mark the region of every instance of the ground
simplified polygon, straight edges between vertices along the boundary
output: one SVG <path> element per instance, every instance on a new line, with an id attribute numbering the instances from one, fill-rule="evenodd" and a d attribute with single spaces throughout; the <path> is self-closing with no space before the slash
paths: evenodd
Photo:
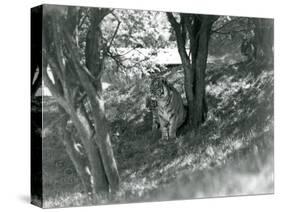
<path id="1" fill-rule="evenodd" d="M 163 200 L 256 194 L 273 193 L 274 182 L 273 177 L 273 69 L 259 65 L 247 65 L 243 62 L 237 63 L 229 63 L 224 61 L 219 63 L 217 59 L 215 63 L 208 63 L 206 75 L 207 88 L 207 98 L 209 110 L 207 120 L 196 133 L 187 129 L 176 140 L 160 141 L 160 131 L 151 131 L 151 116 L 145 107 L 145 98 L 148 93 L 149 78 L 145 77 L 136 81 L 132 81 L 121 87 L 109 87 L 105 92 L 107 117 L 111 126 L 112 143 L 121 179 L 121 187 L 119 193 L 110 202 L 118 203 Z M 79 179 L 54 129 L 55 124 L 50 124 L 58 115 L 55 104 L 51 98 L 45 98 L 43 102 L 44 106 L 43 117 L 43 171 L 44 207 L 60 207 L 92 204 L 83 190 Z M 183 92 L 182 79 L 182 72 L 179 68 L 167 77 L 181 93 Z"/>

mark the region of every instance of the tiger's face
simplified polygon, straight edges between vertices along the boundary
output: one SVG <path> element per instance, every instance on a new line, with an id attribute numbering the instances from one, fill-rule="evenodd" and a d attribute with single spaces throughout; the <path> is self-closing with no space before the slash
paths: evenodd
<path id="1" fill-rule="evenodd" d="M 160 99 L 166 96 L 166 88 L 165 83 L 166 85 L 166 80 L 161 78 L 159 79 L 156 78 L 152 80 L 150 87 L 150 92 L 153 99 Z"/>

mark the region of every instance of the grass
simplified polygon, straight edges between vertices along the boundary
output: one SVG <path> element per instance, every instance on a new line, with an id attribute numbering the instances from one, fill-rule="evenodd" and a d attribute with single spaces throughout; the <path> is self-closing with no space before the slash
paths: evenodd
<path id="1" fill-rule="evenodd" d="M 201 127 L 197 135 L 189 131 L 174 140 L 160 142 L 160 132 L 156 130 L 151 132 L 150 117 L 145 105 L 145 97 L 148 92 L 149 79 L 145 78 L 128 84 L 121 88 L 110 88 L 105 93 L 107 117 L 111 124 L 112 143 L 121 179 L 121 188 L 118 194 L 112 200 L 102 200 L 99 204 L 195 198 L 272 193 L 274 188 L 273 169 L 273 70 L 263 67 L 249 67 L 242 63 L 229 65 L 218 63 L 210 63 L 207 70 L 207 98 L 209 106 L 208 119 Z M 49 129 L 48 124 L 58 116 L 54 106 L 47 98 L 45 102 L 43 125 L 43 157 L 44 207 L 60 207 L 86 205 L 93 204 L 84 193 L 78 177 L 59 139 L 54 126 Z M 179 91 L 183 91 L 181 78 L 182 74 L 180 70 L 169 76 Z"/>

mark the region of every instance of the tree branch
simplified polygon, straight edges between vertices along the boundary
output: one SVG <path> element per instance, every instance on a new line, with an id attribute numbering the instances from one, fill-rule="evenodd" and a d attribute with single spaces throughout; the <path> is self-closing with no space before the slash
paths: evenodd
<path id="1" fill-rule="evenodd" d="M 89 12 L 88 9 L 85 13 L 84 17 L 83 15 L 79 22 L 78 26 L 77 26 L 79 30 L 80 30 L 84 23 L 87 17 L 88 19 L 89 17 Z"/>
<path id="2" fill-rule="evenodd" d="M 237 33 L 247 31 L 247 29 L 242 29 L 240 30 L 232 30 L 227 32 L 217 31 L 211 31 L 212 33 L 221 34 L 226 34 Z"/>
<path id="3" fill-rule="evenodd" d="M 234 19 L 225 23 L 226 24 L 223 24 L 219 27 L 215 29 L 211 30 L 211 33 L 217 33 L 221 30 L 225 28 L 231 24 L 232 24 L 239 21 L 239 18 L 235 19 Z"/>
<path id="4" fill-rule="evenodd" d="M 77 48 L 73 43 L 71 36 L 66 32 L 68 31 L 64 31 L 64 33 L 66 44 L 65 46 L 68 53 L 67 55 L 68 59 L 73 61 L 73 63 L 75 71 L 79 78 L 81 83 L 85 90 L 87 90 L 89 85 L 91 85 L 90 81 L 88 77 L 88 76 L 93 80 L 95 81 L 96 79 L 95 78 L 84 65 L 81 65 L 79 61 L 78 49 Z M 94 86 L 90 86 L 93 87 L 93 91 L 96 93 L 97 92 Z"/>
<path id="5" fill-rule="evenodd" d="M 55 52 L 57 60 L 57 62 L 59 66 L 59 70 L 62 73 L 61 76 L 64 77 L 65 67 L 61 60 L 63 59 L 63 56 L 61 42 L 60 43 L 61 39 L 57 36 L 62 33 L 60 33 L 58 28 L 59 26 L 57 22 L 59 20 L 53 20 L 51 21 L 52 25 L 53 39 L 55 47 Z M 64 81 L 64 78 L 60 79 L 63 81 Z"/>
<path id="6" fill-rule="evenodd" d="M 109 41 L 109 46 L 108 44 L 107 48 L 108 50 L 111 46 L 113 42 L 113 41 L 115 38 L 119 29 L 121 22 L 122 21 L 117 20 L 118 22 L 117 26 L 113 35 L 110 42 Z"/>

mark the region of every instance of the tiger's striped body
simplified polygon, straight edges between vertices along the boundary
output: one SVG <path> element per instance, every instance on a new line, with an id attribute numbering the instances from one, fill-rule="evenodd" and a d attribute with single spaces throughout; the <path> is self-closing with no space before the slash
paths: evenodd
<path id="1" fill-rule="evenodd" d="M 162 139 L 176 138 L 177 129 L 184 123 L 186 116 L 186 111 L 181 97 L 177 90 L 164 79 L 162 78 L 154 78 L 151 83 L 150 90 L 152 96 L 157 102 L 157 111 L 159 119 L 161 132 L 162 134 Z"/>

